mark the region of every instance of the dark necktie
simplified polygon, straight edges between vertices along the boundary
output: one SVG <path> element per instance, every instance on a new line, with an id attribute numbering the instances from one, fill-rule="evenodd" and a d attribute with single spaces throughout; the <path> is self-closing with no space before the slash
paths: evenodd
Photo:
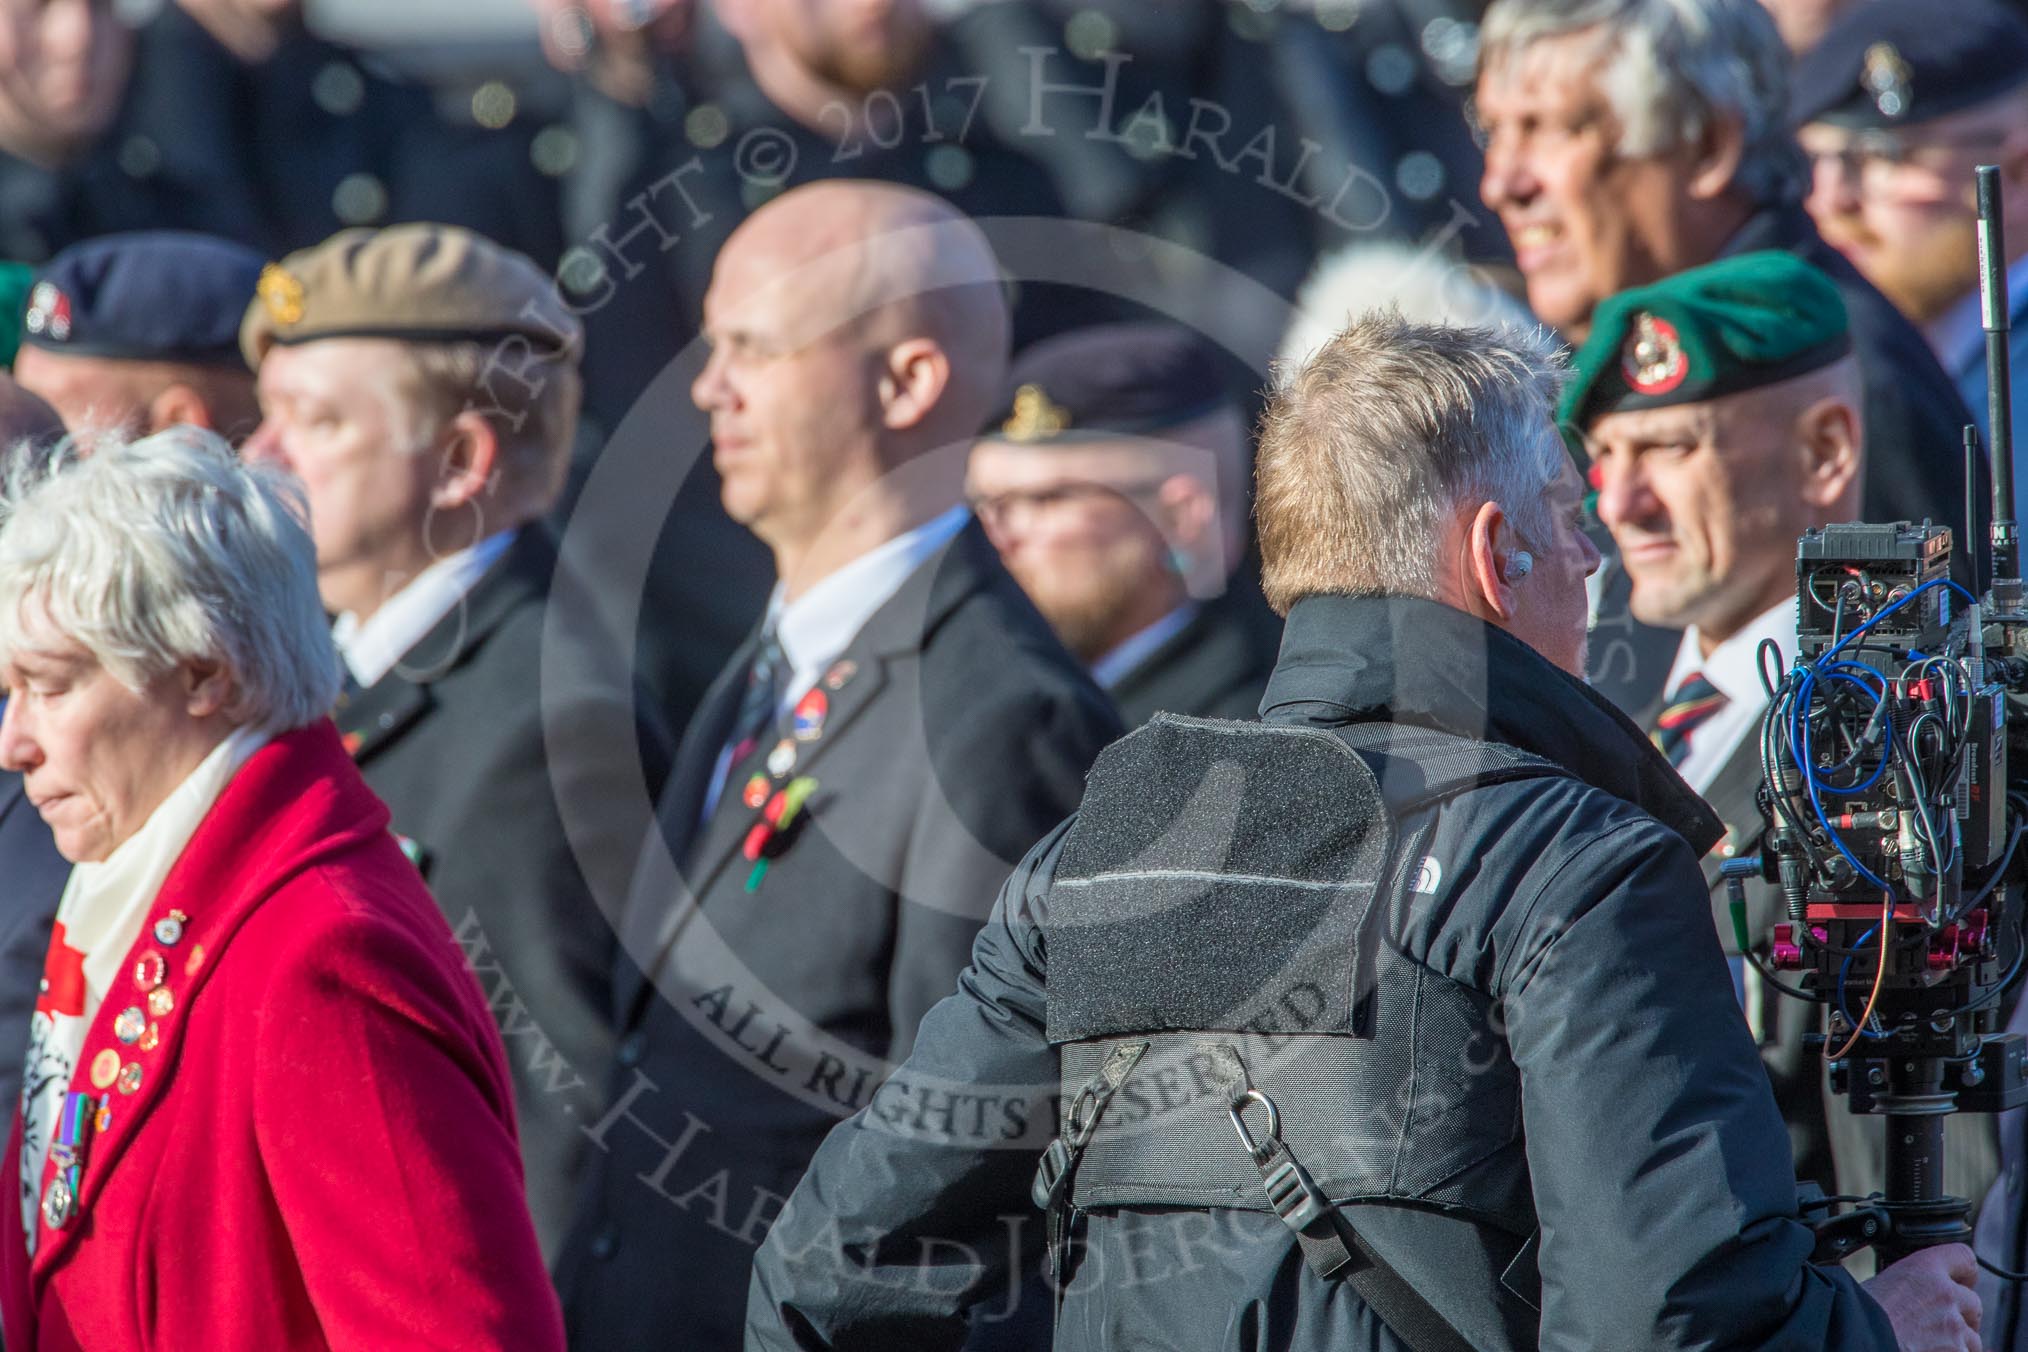
<path id="1" fill-rule="evenodd" d="M 770 626 L 761 634 L 727 741 L 726 783 L 721 786 L 721 793 L 729 791 L 736 771 L 755 751 L 764 735 L 776 720 L 781 694 L 789 673 L 789 665 L 774 628 Z"/>
<path id="2" fill-rule="evenodd" d="M 1666 755 L 1673 766 L 1680 766 L 1690 753 L 1692 737 L 1695 729 L 1728 704 L 1728 698 L 1699 672 L 1692 672 L 1669 694 L 1650 739 Z"/>

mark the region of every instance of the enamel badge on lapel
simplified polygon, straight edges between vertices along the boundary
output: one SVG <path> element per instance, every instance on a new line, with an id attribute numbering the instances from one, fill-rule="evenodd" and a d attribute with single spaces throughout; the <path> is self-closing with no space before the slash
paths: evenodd
<path id="1" fill-rule="evenodd" d="M 172 909 L 164 916 L 156 921 L 153 930 L 156 941 L 164 947 L 173 947 L 181 941 L 188 918 L 184 911 Z"/>
<path id="2" fill-rule="evenodd" d="M 792 714 L 792 733 L 796 740 L 806 742 L 815 741 L 822 737 L 828 710 L 828 697 L 823 689 L 812 687 L 797 703 Z"/>
<path id="3" fill-rule="evenodd" d="M 771 781 L 767 775 L 756 773 L 748 779 L 742 790 L 742 802 L 748 809 L 759 810 L 766 804 L 771 788 Z"/>
<path id="4" fill-rule="evenodd" d="M 849 659 L 843 659 L 833 664 L 823 677 L 822 684 L 825 689 L 835 693 L 851 681 L 858 671 L 857 663 Z"/>
<path id="5" fill-rule="evenodd" d="M 797 757 L 797 744 L 792 738 L 783 738 L 770 750 L 765 763 L 768 773 L 773 777 L 778 779 L 786 776 L 794 767 Z"/>

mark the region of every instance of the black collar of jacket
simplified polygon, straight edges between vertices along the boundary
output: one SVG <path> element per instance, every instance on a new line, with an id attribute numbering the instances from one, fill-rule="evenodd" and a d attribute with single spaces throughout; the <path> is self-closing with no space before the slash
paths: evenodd
<path id="1" fill-rule="evenodd" d="M 1260 706 L 1266 722 L 1327 726 L 1382 720 L 1422 725 L 1457 735 L 1509 745 L 1553 761 L 1575 777 L 1645 810 L 1683 836 L 1700 856 L 1723 835 L 1723 826 L 1629 718 L 1600 696 L 1504 631 L 1442 603 L 1414 598 L 1318 595 L 1299 601 L 1288 614 L 1280 657 Z"/>
<path id="2" fill-rule="evenodd" d="M 530 598 L 540 598 L 549 586 L 557 561 L 553 543 L 539 522 L 518 527 L 516 538 L 453 609 L 404 655 L 396 666 L 371 687 L 342 697 L 334 714 L 341 731 L 361 735 L 353 755 L 360 758 L 419 716 L 429 703 L 427 686 L 467 662 L 493 631 Z"/>

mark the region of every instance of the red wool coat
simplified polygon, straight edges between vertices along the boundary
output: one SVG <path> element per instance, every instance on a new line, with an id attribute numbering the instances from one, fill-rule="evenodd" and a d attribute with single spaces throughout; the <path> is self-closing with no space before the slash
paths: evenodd
<path id="1" fill-rule="evenodd" d="M 363 784 L 328 722 L 274 739 L 241 767 L 170 872 L 114 987 L 92 1023 L 71 1090 L 103 1095 L 106 1123 L 91 1138 L 69 1223 L 43 1232 L 31 1264 L 19 1216 L 19 1113 L 0 1170 L 0 1308 L 9 1351 L 278 1352 L 282 1349 L 562 1349 L 560 1316 L 525 1207 L 508 1075 L 495 1025 L 439 911 L 387 829 L 388 812 Z M 116 1021 L 130 1007 L 151 1015 L 151 1032 L 122 1041 Z M 90 1067 L 109 1049 L 123 1073 L 107 1089 L 94 1086 Z"/>

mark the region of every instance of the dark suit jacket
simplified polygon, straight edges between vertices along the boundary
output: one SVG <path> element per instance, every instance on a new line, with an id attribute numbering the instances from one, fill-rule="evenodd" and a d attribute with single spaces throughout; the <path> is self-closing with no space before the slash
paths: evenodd
<path id="1" fill-rule="evenodd" d="M 612 1045 L 609 1018 L 613 931 L 603 904 L 616 912 L 668 764 L 669 739 L 623 685 L 607 679 L 586 639 L 545 654 L 543 642 L 555 553 L 539 528 L 527 527 L 466 598 L 381 681 L 343 700 L 335 718 L 369 786 L 389 805 L 393 830 L 418 862 L 500 1024 L 514 1080 L 528 1197 L 546 1259 L 555 1261 L 589 1143 L 577 1126 L 596 1105 Z"/>
<path id="2" fill-rule="evenodd" d="M 57 851 L 51 833 L 27 798 L 20 774 L 0 771 L 0 1097 L 0 1121 L 17 1113 L 29 1020 L 36 1002 L 54 916 L 72 866 Z"/>
<path id="3" fill-rule="evenodd" d="M 1259 700 L 1277 658 L 1282 626 L 1248 578 L 1240 577 L 1221 596 L 1201 604 L 1189 623 L 1107 690 L 1128 728 L 1138 727 L 1159 711 L 1195 716 L 1245 720 L 1257 717 Z"/>
<path id="4" fill-rule="evenodd" d="M 1791 1136 L 1799 1179 L 1820 1183 L 1827 1192 L 1862 1195 L 1886 1188 L 1884 1118 L 1851 1114 L 1847 1099 L 1830 1093 L 1820 1057 L 1804 1054 L 1803 1035 L 1825 1030 L 1821 1007 L 1795 1000 L 1766 987 L 1750 969 L 1745 980 L 1760 987 L 1757 998 L 1762 1057 Z M 1761 776 L 1757 735 L 1750 733 L 1702 795 L 1726 825 L 1726 837 L 1701 860 L 1717 927 L 1728 956 L 1737 948 L 1719 867 L 1730 858 L 1759 848 L 1764 825 L 1755 799 Z M 1999 1161 L 1995 1119 L 1990 1115 L 1958 1114 L 1947 1121 L 1943 1179 L 1948 1192 L 1979 1202 L 1997 1176 Z M 1765 936 L 1787 912 L 1778 888 L 1757 881 L 1748 887 L 1748 932 L 1765 956 Z M 1790 984 L 1800 984 L 1800 974 L 1789 974 Z"/>
<path id="5" fill-rule="evenodd" d="M 688 729 L 659 814 L 668 848 L 645 859 L 630 899 L 616 1007 L 622 1034 L 608 1112 L 591 1128 L 600 1151 L 558 1276 L 573 1346 L 605 1352 L 667 1346 L 674 1332 L 701 1349 L 739 1346 L 751 1256 L 827 1129 L 867 1101 L 908 1050 L 923 1013 L 953 990 L 999 886 L 1027 848 L 1075 807 L 1089 763 L 1120 728 L 1111 708 L 1014 583 L 975 521 L 916 571 L 847 646 L 850 678 L 834 682 L 821 738 L 800 743 L 792 776 L 813 776 L 819 785 L 759 882 L 740 848 L 758 814 L 742 803 L 743 766 L 709 820 L 699 823 L 705 792 L 746 682 L 751 642 L 728 665 Z M 944 1100 L 931 1089 L 917 1107 L 977 1118 L 982 1134 L 1004 1128 L 998 1102 Z"/>

